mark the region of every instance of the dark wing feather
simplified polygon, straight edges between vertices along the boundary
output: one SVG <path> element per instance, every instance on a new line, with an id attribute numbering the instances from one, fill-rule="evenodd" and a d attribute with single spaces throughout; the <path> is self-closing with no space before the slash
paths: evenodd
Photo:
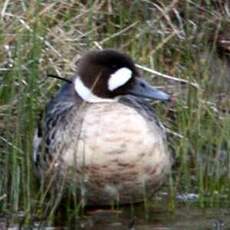
<path id="1" fill-rule="evenodd" d="M 55 152 L 56 145 L 55 141 L 56 137 L 56 133 L 61 130 L 64 130 L 65 126 L 68 122 L 68 115 L 70 111 L 76 106 L 78 107 L 81 103 L 81 99 L 76 95 L 73 84 L 67 82 L 59 91 L 53 99 L 51 99 L 46 108 L 44 113 L 40 115 L 36 131 L 35 132 L 33 143 L 33 159 L 36 167 L 40 172 L 39 168 L 44 167 L 51 161 Z"/>

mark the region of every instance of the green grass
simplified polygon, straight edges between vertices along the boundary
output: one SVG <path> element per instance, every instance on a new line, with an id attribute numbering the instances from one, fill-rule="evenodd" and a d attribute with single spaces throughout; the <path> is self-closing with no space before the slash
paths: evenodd
<path id="1" fill-rule="evenodd" d="M 170 150 L 175 154 L 176 162 L 169 185 L 162 189 L 171 191 L 168 207 L 176 207 L 175 195 L 183 193 L 199 193 L 199 200 L 198 205 L 202 207 L 229 207 L 230 193 L 230 106 L 229 55 L 229 50 L 221 45 L 220 40 L 228 31 L 230 26 L 229 5 L 223 1 L 186 1 L 174 4 L 170 1 L 84 1 L 77 3 L 70 1 L 22 1 L 16 4 L 12 1 L 1 1 L 0 6 L 2 18 L 0 22 L 0 157 L 0 213 L 13 213 L 22 210 L 26 213 L 30 214 L 32 210 L 37 215 L 45 216 L 51 210 L 41 201 L 43 195 L 40 191 L 35 178 L 32 167 L 32 140 L 38 114 L 52 95 L 62 83 L 54 79 L 49 79 L 45 77 L 48 72 L 62 76 L 71 76 L 76 69 L 75 63 L 84 52 L 98 47 L 119 49 L 131 55 L 137 63 L 170 75 L 185 79 L 198 84 L 199 88 L 158 77 L 154 78 L 148 71 L 142 73 L 154 84 L 160 85 L 177 97 L 176 102 L 166 105 L 157 105 L 157 111 L 170 131 L 169 136 Z M 48 207 L 53 205 L 53 201 L 48 203 Z"/>

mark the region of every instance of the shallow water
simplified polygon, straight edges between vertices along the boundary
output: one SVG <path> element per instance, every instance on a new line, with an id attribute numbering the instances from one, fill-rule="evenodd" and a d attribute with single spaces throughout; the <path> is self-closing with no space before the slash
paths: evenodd
<path id="1" fill-rule="evenodd" d="M 159 229 L 217 229 L 230 229 L 230 214 L 229 210 L 223 209 L 206 209 L 202 210 L 197 208 L 185 207 L 181 207 L 177 209 L 175 213 L 169 212 L 165 210 L 159 210 L 155 209 L 148 211 L 148 217 L 143 211 L 143 207 L 137 212 L 136 210 L 136 215 L 130 216 L 124 211 L 119 214 L 120 215 L 105 213 L 105 211 L 98 212 L 93 215 L 86 221 L 82 222 L 82 226 L 84 226 L 86 230 L 91 226 L 95 229 L 109 229 L 113 230 L 118 229 L 138 229 L 142 230 Z"/>
<path id="2" fill-rule="evenodd" d="M 21 229 L 43 229 L 48 230 L 55 229 L 84 229 L 107 230 L 153 230 L 151 229 L 160 230 L 175 230 L 179 229 L 192 230 L 194 229 L 201 230 L 205 229 L 222 230 L 230 229 L 230 209 L 224 208 L 205 208 L 203 209 L 194 207 L 194 204 L 181 204 L 176 207 L 175 211 L 171 212 L 164 205 L 147 209 L 142 205 L 136 205 L 132 207 L 124 207 L 120 209 L 113 210 L 109 209 L 88 209 L 82 217 L 75 217 L 67 224 L 64 219 L 55 220 L 55 226 L 50 226 L 43 222 L 35 222 L 30 226 L 22 227 Z M 3 220 L 0 225 L 0 230 L 8 229 L 13 230 L 19 229 L 19 225 L 17 224 L 11 224 L 7 227 Z"/>
<path id="3" fill-rule="evenodd" d="M 86 219 L 79 222 L 78 227 L 80 229 L 90 229 L 105 230 L 109 229 L 114 230 L 133 229 L 139 230 L 162 229 L 160 230 L 179 229 L 230 229 L 230 215 L 229 210 L 219 209 L 206 209 L 202 210 L 194 208 L 188 208 L 182 207 L 174 213 L 167 212 L 158 210 L 153 210 L 149 212 L 149 217 L 146 217 L 140 214 L 133 216 L 127 216 L 124 211 L 119 214 L 107 211 L 98 211 Z"/>

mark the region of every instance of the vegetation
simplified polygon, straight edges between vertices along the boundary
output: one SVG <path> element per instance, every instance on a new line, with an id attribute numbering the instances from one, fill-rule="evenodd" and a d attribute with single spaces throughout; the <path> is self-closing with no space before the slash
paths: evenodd
<path id="1" fill-rule="evenodd" d="M 22 211 L 29 214 L 35 210 L 37 215 L 45 209 L 46 205 L 43 200 L 33 172 L 32 163 L 32 142 L 34 130 L 39 112 L 54 93 L 63 83 L 56 79 L 46 78 L 47 74 L 54 74 L 69 78 L 76 70 L 76 63 L 82 54 L 91 49 L 114 48 L 129 54 L 138 64 L 141 72 L 154 84 L 162 87 L 174 96 L 176 100 L 166 105 L 157 104 L 156 109 L 168 131 L 170 149 L 175 157 L 175 163 L 172 174 L 168 184 L 162 191 L 169 191 L 169 200 L 168 204 L 172 209 L 176 204 L 175 195 L 189 193 L 198 194 L 197 204 L 202 207 L 230 207 L 230 80 L 229 76 L 230 68 L 230 6 L 228 1 L 221 0 L 151 1 L 147 0 L 131 1 L 105 1 L 101 0 L 91 1 L 71 1 L 67 0 L 57 1 L 50 0 L 10 1 L 5 0 L 0 2 L 0 161 L 0 212 L 7 214 Z M 155 70 L 170 76 L 160 76 L 151 72 Z"/>

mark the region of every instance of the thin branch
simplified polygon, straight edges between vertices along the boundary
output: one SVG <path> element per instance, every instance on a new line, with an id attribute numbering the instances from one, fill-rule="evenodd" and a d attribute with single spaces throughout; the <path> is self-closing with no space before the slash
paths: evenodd
<path id="1" fill-rule="evenodd" d="M 191 82 L 185 79 L 182 79 L 178 78 L 165 74 L 161 73 L 157 71 L 141 65 L 140 64 L 136 64 L 136 67 L 140 69 L 155 75 L 160 76 L 163 78 L 170 80 L 171 80 L 183 83 L 188 84 L 198 89 L 201 87 L 195 82 Z M 100 50 L 103 50 L 103 48 L 101 44 L 101 42 L 94 41 L 94 45 Z"/>
<path id="2" fill-rule="evenodd" d="M 172 129 L 166 128 L 165 128 L 167 133 L 174 135 L 176 137 L 183 139 L 184 137 L 184 136 L 176 132 L 171 130 Z"/>
<path id="3" fill-rule="evenodd" d="M 178 78 L 165 74 L 161 73 L 157 71 L 141 65 L 137 64 L 136 63 L 136 67 L 140 69 L 150 73 L 153 74 L 158 75 L 156 76 L 161 76 L 161 77 L 166 79 L 175 81 L 183 83 L 188 84 L 198 89 L 201 87 L 195 82 L 191 82 L 185 79 L 182 79 Z"/>
<path id="4" fill-rule="evenodd" d="M 72 83 L 72 81 L 68 79 L 55 75 L 51 74 L 47 74 L 47 77 L 49 77 L 57 79 L 70 83 Z"/>
<path id="5" fill-rule="evenodd" d="M 1 136 L 0 135 L 0 139 L 8 145 L 12 147 L 12 148 L 16 150 L 22 154 L 23 154 L 23 150 L 19 148 L 12 143 L 8 141 L 8 140 Z"/>
<path id="6" fill-rule="evenodd" d="M 133 23 L 127 27 L 121 30 L 116 33 L 115 33 L 99 42 L 100 46 L 101 45 L 106 42 L 109 41 L 109 40 L 121 35 L 122 34 L 126 32 L 130 29 L 135 26 L 140 22 L 137 21 Z"/>
<path id="7" fill-rule="evenodd" d="M 0 201 L 1 201 L 7 197 L 7 194 L 4 194 L 0 196 Z"/>
<path id="8" fill-rule="evenodd" d="M 6 10 L 8 6 L 9 2 L 9 0 L 6 0 L 4 3 L 1 13 L 1 17 L 4 18 Z"/>
<path id="9" fill-rule="evenodd" d="M 103 47 L 98 43 L 100 42 L 94 41 L 94 45 L 100 50 L 103 50 Z"/>

